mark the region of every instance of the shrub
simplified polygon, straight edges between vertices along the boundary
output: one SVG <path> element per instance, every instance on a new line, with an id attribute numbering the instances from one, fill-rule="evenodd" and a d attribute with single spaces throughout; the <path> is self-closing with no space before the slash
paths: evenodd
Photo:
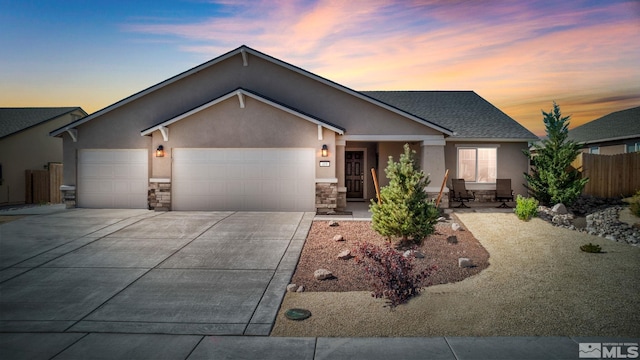
<path id="1" fill-rule="evenodd" d="M 388 165 L 385 172 L 390 184 L 380 190 L 381 203 L 372 202 L 370 208 L 372 215 L 372 226 L 375 231 L 389 239 L 394 236 L 400 238 L 404 243 L 411 237 L 413 241 L 419 243 L 425 237 L 434 232 L 434 226 L 437 221 L 439 213 L 433 202 L 428 200 L 428 196 L 425 190 L 430 181 L 418 167 L 415 163 L 409 145 L 405 143 L 404 152 L 400 157 L 399 162 L 394 162 L 392 157 L 389 157 Z"/>
<path id="2" fill-rule="evenodd" d="M 533 198 L 525 198 L 518 194 L 516 200 L 516 207 L 514 210 L 518 218 L 521 220 L 527 221 L 531 219 L 532 217 L 537 216 L 538 201 Z"/>
<path id="3" fill-rule="evenodd" d="M 386 298 L 388 306 L 393 307 L 407 302 L 412 296 L 417 295 L 420 291 L 421 286 L 428 286 L 427 279 L 436 268 L 435 266 L 416 274 L 413 271 L 413 259 L 410 257 L 404 257 L 402 252 L 396 250 L 387 244 L 384 248 L 370 243 L 358 243 L 353 251 L 357 255 L 355 259 L 358 264 L 362 265 L 370 278 L 373 285 L 372 296 L 376 298 Z"/>
<path id="4" fill-rule="evenodd" d="M 630 205 L 630 210 L 636 217 L 640 217 L 640 190 L 638 190 L 635 195 L 631 198 Z"/>
<path id="5" fill-rule="evenodd" d="M 596 244 L 588 243 L 590 244 L 587 244 L 580 246 L 580 249 L 585 252 L 592 253 L 598 253 L 602 252 L 602 250 L 600 246 Z"/>
<path id="6" fill-rule="evenodd" d="M 533 145 L 532 150 L 525 150 L 524 154 L 531 160 L 531 173 L 523 173 L 527 182 L 526 186 L 530 194 L 544 205 L 550 206 L 559 203 L 569 206 L 573 204 L 580 195 L 589 179 L 583 177 L 579 170 L 570 166 L 580 153 L 581 145 L 568 137 L 568 129 L 570 116 L 563 117 L 559 107 L 554 101 L 553 108 L 549 113 L 543 112 L 547 138 Z"/>

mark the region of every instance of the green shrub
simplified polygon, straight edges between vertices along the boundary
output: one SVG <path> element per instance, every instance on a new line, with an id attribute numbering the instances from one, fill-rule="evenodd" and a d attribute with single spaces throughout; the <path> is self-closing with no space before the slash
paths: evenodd
<path id="1" fill-rule="evenodd" d="M 630 210 L 636 217 L 640 217 L 640 190 L 638 190 L 635 195 L 631 198 L 630 206 Z"/>
<path id="2" fill-rule="evenodd" d="M 413 157 L 415 151 L 411 151 L 409 145 L 405 144 L 404 153 L 400 155 L 399 162 L 394 162 L 390 155 L 388 165 L 385 172 L 390 184 L 381 189 L 380 193 L 381 203 L 377 203 L 372 200 L 370 207 L 372 214 L 372 226 L 375 231 L 391 240 L 392 237 L 400 238 L 402 242 L 407 242 L 411 238 L 414 242 L 419 243 L 427 236 L 435 231 L 434 227 L 440 214 L 433 202 L 428 200 L 428 196 L 425 189 L 430 182 L 429 178 L 420 170 Z"/>
<path id="3" fill-rule="evenodd" d="M 537 210 L 539 202 L 534 198 L 527 198 L 520 196 L 522 195 L 517 195 L 516 202 L 516 207 L 514 210 L 518 218 L 521 220 L 527 221 L 531 219 L 532 217 L 537 216 Z"/>
<path id="4" fill-rule="evenodd" d="M 590 244 L 587 244 L 580 246 L 580 249 L 585 252 L 592 253 L 598 253 L 602 252 L 602 250 L 600 246 L 596 244 L 588 243 Z"/>

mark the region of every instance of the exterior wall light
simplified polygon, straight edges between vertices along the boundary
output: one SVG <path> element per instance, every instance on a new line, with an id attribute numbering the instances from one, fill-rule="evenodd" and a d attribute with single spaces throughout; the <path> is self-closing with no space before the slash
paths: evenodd
<path id="1" fill-rule="evenodd" d="M 164 157 L 165 155 L 165 153 L 163 145 L 159 145 L 157 149 L 156 148 L 155 156 L 158 157 Z"/>
<path id="2" fill-rule="evenodd" d="M 328 147 L 325 143 L 322 147 L 321 152 L 321 156 L 323 157 L 327 157 L 328 155 Z"/>

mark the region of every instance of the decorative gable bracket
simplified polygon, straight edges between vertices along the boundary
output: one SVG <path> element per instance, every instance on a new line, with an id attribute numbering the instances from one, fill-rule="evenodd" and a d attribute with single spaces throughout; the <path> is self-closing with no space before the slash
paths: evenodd
<path id="1" fill-rule="evenodd" d="M 67 129 L 66 131 L 70 136 L 73 139 L 71 140 L 75 143 L 76 141 L 77 143 L 78 135 L 77 129 Z"/>
<path id="2" fill-rule="evenodd" d="M 160 126 L 159 129 L 163 137 L 163 139 L 165 142 L 169 141 L 169 128 L 165 126 Z"/>

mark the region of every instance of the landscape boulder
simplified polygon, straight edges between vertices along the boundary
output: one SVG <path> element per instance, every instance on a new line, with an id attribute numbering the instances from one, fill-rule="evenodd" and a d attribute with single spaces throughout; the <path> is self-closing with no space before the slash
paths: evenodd
<path id="1" fill-rule="evenodd" d="M 337 257 L 342 260 L 347 260 L 351 258 L 351 251 L 347 249 L 339 253 Z"/>
<path id="2" fill-rule="evenodd" d="M 453 231 L 457 231 L 461 229 L 461 226 L 457 223 L 453 222 L 455 223 L 452 223 L 451 227 Z"/>
<path id="3" fill-rule="evenodd" d="M 552 211 L 557 214 L 562 215 L 566 214 L 568 213 L 567 209 L 565 205 L 561 203 L 558 203 L 552 207 Z"/>
<path id="4" fill-rule="evenodd" d="M 333 240 L 337 242 L 341 241 L 345 241 L 344 237 L 341 235 L 335 235 L 333 238 Z"/>
<path id="5" fill-rule="evenodd" d="M 287 292 L 292 292 L 296 291 L 297 287 L 297 285 L 295 284 L 288 284 L 286 288 L 287 290 Z"/>
<path id="6" fill-rule="evenodd" d="M 319 269 L 314 272 L 314 278 L 317 280 L 323 280 L 332 278 L 333 276 L 332 272 L 326 269 Z"/>
<path id="7" fill-rule="evenodd" d="M 467 258 L 460 258 L 458 259 L 459 267 L 464 268 L 474 267 L 472 262 L 471 259 Z"/>

